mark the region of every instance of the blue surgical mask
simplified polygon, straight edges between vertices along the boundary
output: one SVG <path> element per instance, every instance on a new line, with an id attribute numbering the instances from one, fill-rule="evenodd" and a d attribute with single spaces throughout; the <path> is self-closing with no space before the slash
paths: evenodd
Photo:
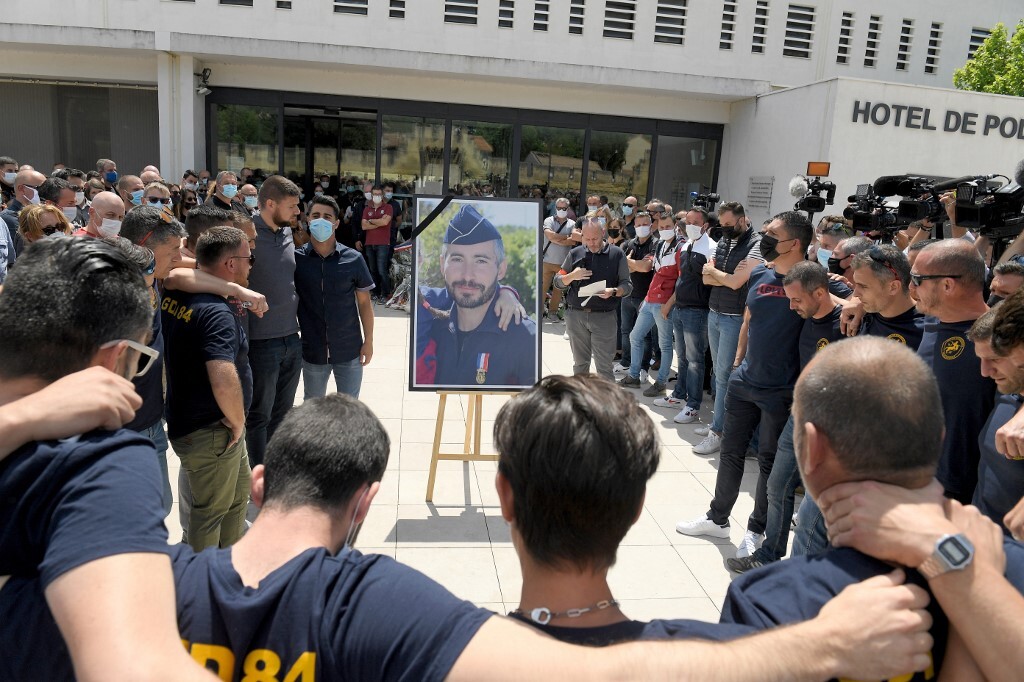
<path id="1" fill-rule="evenodd" d="M 622 208 L 622 212 L 624 216 L 628 216 L 632 215 L 633 211 L 633 207 L 630 205 L 623 205 Z"/>
<path id="2" fill-rule="evenodd" d="M 237 185 L 224 185 L 221 191 L 224 196 L 230 199 L 236 196 L 238 189 Z"/>
<path id="3" fill-rule="evenodd" d="M 4 182 L 8 185 L 13 186 L 16 180 L 17 172 L 8 172 L 4 174 Z"/>
<path id="4" fill-rule="evenodd" d="M 258 197 L 250 195 L 245 197 L 244 202 L 247 207 L 252 208 L 256 208 L 258 204 Z"/>
<path id="5" fill-rule="evenodd" d="M 384 195 L 385 200 L 386 200 L 390 201 L 393 197 L 393 193 L 389 192 L 385 192 Z"/>
<path id="6" fill-rule="evenodd" d="M 818 261 L 823 267 L 828 268 L 828 262 L 832 252 L 829 250 L 818 247 L 816 255 Z"/>
<path id="7" fill-rule="evenodd" d="M 139 189 L 131 193 L 131 203 L 136 206 L 141 206 L 145 190 L 143 189 Z"/>
<path id="8" fill-rule="evenodd" d="M 117 171 L 110 171 L 105 174 L 105 178 L 108 183 L 112 184 L 116 183 L 119 177 Z"/>
<path id="9" fill-rule="evenodd" d="M 322 218 L 313 219 L 309 224 L 309 232 L 313 239 L 320 243 L 327 241 L 333 233 L 333 227 L 330 221 Z"/>

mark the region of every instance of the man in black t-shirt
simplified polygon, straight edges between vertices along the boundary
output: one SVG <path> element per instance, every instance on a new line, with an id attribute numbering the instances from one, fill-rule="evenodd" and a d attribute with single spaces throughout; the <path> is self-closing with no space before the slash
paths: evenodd
<path id="1" fill-rule="evenodd" d="M 977 437 L 994 405 L 995 383 L 981 374 L 979 361 L 966 334 L 971 325 L 988 310 L 983 295 L 986 265 L 974 245 L 962 239 L 948 239 L 929 245 L 920 251 L 911 274 L 910 294 L 920 312 L 937 318 L 926 326 L 918 351 L 936 374 L 941 392 L 946 432 L 937 477 L 949 496 L 967 505 L 973 497 L 977 479 L 980 454 Z"/>
<path id="2" fill-rule="evenodd" d="M 650 214 L 643 212 L 635 214 L 635 237 L 622 243 L 621 247 L 626 259 L 632 290 L 628 296 L 623 297 L 620 304 L 621 316 L 621 335 L 622 357 L 613 369 L 617 373 L 624 373 L 628 371 L 632 360 L 630 336 L 636 321 L 640 307 L 646 297 L 654 275 L 653 261 L 655 248 L 658 241 L 652 234 L 652 220 Z M 658 341 L 653 328 L 645 340 L 641 367 L 645 372 L 649 367 Z"/>
<path id="3" fill-rule="evenodd" d="M 938 463 L 943 426 L 939 385 L 923 361 L 907 349 L 876 338 L 862 337 L 840 343 L 817 354 L 801 375 L 796 387 L 793 409 L 797 458 L 805 486 L 817 497 L 830 488 L 850 482 L 869 480 L 911 490 L 926 487 L 932 479 Z M 815 557 L 798 557 L 747 573 L 731 584 L 722 613 L 723 621 L 767 627 L 797 620 L 817 612 L 823 601 L 847 586 L 892 571 L 892 565 L 851 549 L 833 549 Z M 928 538 L 922 552 L 903 554 L 903 565 L 917 570 L 909 578 L 917 584 L 937 585 L 962 571 L 974 571 L 974 543 L 987 539 L 978 535 L 968 538 L 964 528 L 952 527 L 948 534 L 927 535 L 928 525 L 912 516 L 894 530 L 907 536 L 920 532 Z M 932 668 L 906 679 L 920 680 L 933 679 L 945 663 L 947 679 L 963 679 L 980 650 L 966 648 L 959 637 L 947 638 L 948 622 L 940 604 L 931 604 L 933 648 Z M 1009 545 L 1006 549 L 1006 576 L 1018 591 L 1024 588 L 1024 550 Z M 916 514 L 945 516 L 938 496 L 922 503 Z M 986 547 L 979 547 L 978 570 L 999 564 Z M 832 521 L 833 536 L 842 536 L 847 525 Z M 881 526 L 861 532 L 870 535 L 891 532 Z M 859 408 L 852 411 L 845 408 L 851 403 Z"/>
<path id="4" fill-rule="evenodd" d="M 925 315 L 918 311 L 909 293 L 911 267 L 907 258 L 901 251 L 891 244 L 879 244 L 855 255 L 851 264 L 855 295 L 860 298 L 866 313 L 858 333 L 882 337 L 904 344 L 916 351 L 919 347 L 925 324 Z"/>
<path id="5" fill-rule="evenodd" d="M 192 502 L 186 539 L 197 551 L 210 546 L 227 547 L 239 539 L 245 529 L 245 510 L 248 499 L 249 469 L 244 440 L 245 418 L 252 396 L 252 376 L 247 359 L 248 339 L 231 304 L 223 297 L 212 294 L 189 294 L 168 290 L 161 304 L 166 340 L 168 373 L 167 402 L 168 435 L 188 479 Z M 253 259 L 246 234 L 236 228 L 219 226 L 211 228 L 199 237 L 196 248 L 197 263 L 202 270 L 223 280 L 246 285 Z"/>

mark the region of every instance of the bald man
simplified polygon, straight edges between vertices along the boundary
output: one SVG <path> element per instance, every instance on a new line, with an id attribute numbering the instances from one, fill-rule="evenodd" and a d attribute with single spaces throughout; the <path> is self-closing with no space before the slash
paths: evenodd
<path id="1" fill-rule="evenodd" d="M 47 178 L 41 173 L 36 171 L 30 167 L 25 167 L 17 173 L 14 184 L 14 198 L 8 205 L 8 209 L 0 213 L 0 217 L 5 222 L 11 236 L 11 240 L 7 256 L 7 266 L 13 264 L 18 254 L 24 247 L 18 228 L 18 214 L 26 206 L 40 203 L 38 189 Z"/>
<path id="2" fill-rule="evenodd" d="M 982 376 L 980 363 L 967 331 L 988 309 L 982 294 L 986 272 L 985 263 L 972 243 L 959 239 L 947 239 L 928 245 L 920 251 L 911 270 L 909 293 L 920 312 L 933 318 L 926 325 L 918 351 L 935 373 L 941 393 L 946 432 L 937 477 L 948 496 L 966 504 L 971 502 L 977 482 L 980 453 L 978 437 L 994 404 L 996 386 L 992 379 Z"/>
<path id="3" fill-rule="evenodd" d="M 147 170 L 153 167 L 148 167 L 139 176 L 143 184 L 147 185 L 152 182 L 162 182 L 162 178 L 158 170 Z"/>
<path id="4" fill-rule="evenodd" d="M 139 176 L 129 175 L 124 175 L 116 182 L 116 191 L 122 199 L 127 210 L 142 205 L 145 184 Z"/>
<path id="5" fill-rule="evenodd" d="M 89 221 L 84 227 L 74 232 L 74 236 L 83 236 L 107 238 L 115 237 L 119 235 L 122 221 L 126 213 L 125 204 L 117 194 L 107 191 L 95 195 L 89 210 Z"/>

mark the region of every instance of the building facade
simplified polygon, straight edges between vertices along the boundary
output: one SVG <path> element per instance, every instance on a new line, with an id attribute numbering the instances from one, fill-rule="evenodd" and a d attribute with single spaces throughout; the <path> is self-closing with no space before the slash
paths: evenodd
<path id="1" fill-rule="evenodd" d="M 500 197 L 535 193 L 604 194 L 616 205 L 626 195 L 658 196 L 678 207 L 706 185 L 744 201 L 750 190 L 749 178 L 800 172 L 804 164 L 761 172 L 783 139 L 795 137 L 794 157 L 828 155 L 831 147 L 807 136 L 834 119 L 834 98 L 809 102 L 810 109 L 776 111 L 769 119 L 759 113 L 760 102 L 804 102 L 801 97 L 780 98 L 777 91 L 827 81 L 835 92 L 855 92 L 858 78 L 935 91 L 951 88 L 953 75 L 998 21 L 1013 26 L 1023 13 L 1018 0 L 989 0 L 966 4 L 949 0 L 807 0 L 795 3 L 772 0 L 248 0 L 9 0 L 0 27 L 0 99 L 6 125 L 0 126 L 0 152 L 45 169 L 56 161 L 89 169 L 98 157 L 111 157 L 129 172 L 156 161 L 167 178 L 177 178 L 185 168 L 239 169 L 243 166 L 287 174 L 309 191 L 319 174 L 398 180 L 425 194 L 490 185 Z"/>

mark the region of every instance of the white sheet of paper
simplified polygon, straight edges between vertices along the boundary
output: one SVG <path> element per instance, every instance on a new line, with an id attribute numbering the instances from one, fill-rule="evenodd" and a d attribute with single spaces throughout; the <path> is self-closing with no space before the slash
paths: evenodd
<path id="1" fill-rule="evenodd" d="M 606 280 L 601 280 L 579 288 L 578 294 L 580 297 L 597 295 L 604 291 L 607 287 Z"/>

